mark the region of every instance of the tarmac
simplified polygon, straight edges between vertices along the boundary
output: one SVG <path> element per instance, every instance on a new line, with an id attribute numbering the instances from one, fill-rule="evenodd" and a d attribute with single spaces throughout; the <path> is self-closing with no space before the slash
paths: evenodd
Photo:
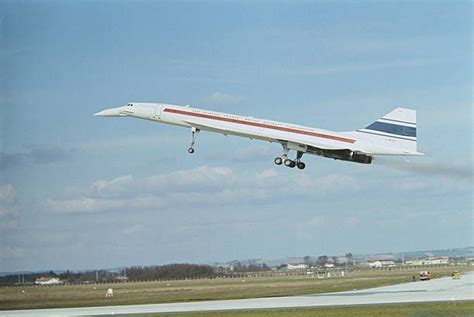
<path id="1" fill-rule="evenodd" d="M 287 308 L 369 305 L 426 302 L 474 300 L 474 274 L 470 273 L 462 276 L 461 280 L 454 280 L 450 278 L 443 278 L 426 281 L 421 281 L 369 289 L 309 295 L 246 299 L 179 303 L 93 307 L 24 310 L 0 311 L 0 316 L 76 316 L 99 315 L 136 314 L 182 312 L 192 312 L 238 310 L 270 309 Z"/>

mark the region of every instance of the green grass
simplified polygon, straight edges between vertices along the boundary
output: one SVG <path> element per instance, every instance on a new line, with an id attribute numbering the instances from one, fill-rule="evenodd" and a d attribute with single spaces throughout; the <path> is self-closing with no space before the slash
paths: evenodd
<path id="1" fill-rule="evenodd" d="M 145 316 L 168 317 L 181 317 L 185 316 L 196 317 L 280 317 L 288 316 L 295 317 L 364 317 L 368 316 L 389 317 L 443 317 L 466 316 L 474 316 L 474 301 L 462 301 L 458 302 L 444 302 L 407 304 L 362 306 L 340 307 L 288 309 L 264 310 L 223 312 L 187 313 L 155 314 L 149 314 Z"/>
<path id="2" fill-rule="evenodd" d="M 308 276 L 289 276 L 196 280 L 190 280 L 163 282 L 155 282 L 85 285 L 72 285 L 48 287 L 0 287 L 0 309 L 20 309 L 43 308 L 74 307 L 144 304 L 212 300 L 235 299 L 324 293 L 368 288 L 410 282 L 417 271 L 368 271 L 348 273 L 345 278 L 339 277 L 319 279 Z M 451 274 L 451 269 L 433 270 L 433 277 L 447 276 Z M 114 299 L 103 298 L 108 287 L 114 288 Z"/>

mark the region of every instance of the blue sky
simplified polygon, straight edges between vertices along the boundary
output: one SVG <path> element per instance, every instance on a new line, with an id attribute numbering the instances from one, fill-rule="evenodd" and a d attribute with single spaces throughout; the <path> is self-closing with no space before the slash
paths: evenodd
<path id="1" fill-rule="evenodd" d="M 436 2 L 294 2 L 80 1 L 0 1 L 1 32 L 0 61 L 1 156 L 0 175 L 0 271 L 65 268 L 75 269 L 184 262 L 210 262 L 236 259 L 430 249 L 473 245 L 473 194 L 472 29 L 472 4 L 466 1 Z M 418 110 L 418 144 L 425 157 L 413 159 L 383 158 L 368 166 L 307 156 L 304 172 L 275 166 L 272 159 L 281 153 L 278 145 L 202 133 L 199 137 L 195 155 L 188 156 L 189 130 L 132 119 L 92 117 L 94 112 L 130 101 L 161 102 L 188 105 L 226 112 L 249 115 L 334 130 L 350 130 L 366 126 L 399 105 Z"/>

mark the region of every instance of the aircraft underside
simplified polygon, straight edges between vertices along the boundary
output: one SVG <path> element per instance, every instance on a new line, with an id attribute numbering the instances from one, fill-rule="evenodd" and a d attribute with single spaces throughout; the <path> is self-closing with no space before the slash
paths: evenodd
<path id="1" fill-rule="evenodd" d="M 321 149 L 316 147 L 306 146 L 306 151 L 296 150 L 296 158 L 293 160 L 288 157 L 289 148 L 287 144 L 288 143 L 280 142 L 283 147 L 283 152 L 282 156 L 274 158 L 274 163 L 277 165 L 284 165 L 288 167 L 292 168 L 296 166 L 300 169 L 304 169 L 306 164 L 300 160 L 305 152 L 306 153 L 321 156 L 338 160 L 342 160 L 360 163 L 365 164 L 371 164 L 372 160 L 372 156 L 365 154 L 352 151 L 348 149 L 344 150 L 335 150 Z"/>
<path id="2" fill-rule="evenodd" d="M 348 149 L 337 150 L 323 149 L 316 147 L 289 142 L 285 140 L 275 140 L 259 136 L 248 135 L 244 134 L 227 131 L 225 135 L 229 134 L 243 137 L 254 138 L 265 140 L 272 142 L 277 142 L 281 144 L 283 149 L 282 155 L 275 158 L 273 162 L 277 165 L 283 165 L 290 168 L 296 167 L 303 170 L 306 166 L 302 159 L 304 153 L 340 160 L 355 162 L 365 164 L 371 164 L 372 160 L 372 156 Z M 199 133 L 200 129 L 191 126 L 191 143 L 187 153 L 191 154 L 195 152 L 194 146 L 196 141 L 197 134 Z M 295 160 L 288 157 L 290 150 L 296 151 Z M 224 133 L 221 131 L 216 131 L 216 129 L 205 129 L 212 132 Z"/>

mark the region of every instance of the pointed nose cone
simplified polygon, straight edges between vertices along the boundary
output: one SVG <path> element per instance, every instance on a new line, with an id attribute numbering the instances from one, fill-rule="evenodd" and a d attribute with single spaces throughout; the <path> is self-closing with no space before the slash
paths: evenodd
<path id="1" fill-rule="evenodd" d="M 122 109 L 120 107 L 118 108 L 112 108 L 101 111 L 94 114 L 94 116 L 109 117 L 117 117 L 121 116 L 120 110 Z"/>

